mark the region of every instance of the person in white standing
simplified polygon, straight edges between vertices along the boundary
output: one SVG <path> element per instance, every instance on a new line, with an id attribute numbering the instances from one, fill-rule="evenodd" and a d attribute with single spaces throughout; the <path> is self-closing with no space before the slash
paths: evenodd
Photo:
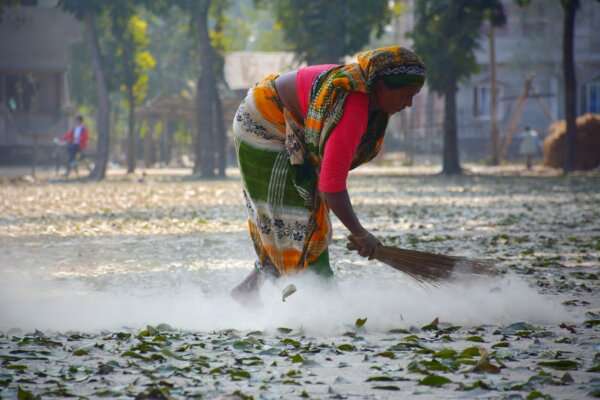
<path id="1" fill-rule="evenodd" d="M 538 132 L 528 126 L 526 126 L 523 134 L 523 138 L 520 144 L 519 153 L 526 158 L 526 166 L 527 170 L 531 170 L 533 163 L 533 158 L 538 154 L 540 146 Z"/>

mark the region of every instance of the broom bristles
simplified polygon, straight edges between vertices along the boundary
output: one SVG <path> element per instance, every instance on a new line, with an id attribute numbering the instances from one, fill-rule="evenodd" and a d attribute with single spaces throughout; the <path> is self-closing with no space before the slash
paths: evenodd
<path id="1" fill-rule="evenodd" d="M 420 251 L 381 245 L 377 247 L 372 258 L 376 259 L 398 270 L 407 274 L 421 283 L 425 283 L 436 284 L 443 280 L 447 280 L 451 278 L 453 274 L 458 274 L 476 276 L 490 276 L 495 274 L 492 263 L 482 260 L 477 260 Z M 348 248 L 352 250 L 357 249 L 353 243 L 349 243 Z"/>

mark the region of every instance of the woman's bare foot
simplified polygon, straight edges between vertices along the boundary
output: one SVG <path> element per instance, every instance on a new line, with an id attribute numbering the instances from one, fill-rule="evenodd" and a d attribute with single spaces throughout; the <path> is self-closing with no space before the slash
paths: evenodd
<path id="1" fill-rule="evenodd" d="M 259 270 L 255 268 L 251 272 L 243 281 L 234 288 L 232 290 L 230 294 L 237 302 L 245 306 L 256 306 L 261 305 L 259 293 L 261 287 L 264 282 L 264 274 Z"/>
<path id="2" fill-rule="evenodd" d="M 231 295 L 236 301 L 245 306 L 255 307 L 261 305 L 259 293 L 260 289 L 267 278 L 276 278 L 280 276 L 276 268 L 267 260 L 263 266 L 257 260 L 255 267 L 247 277 L 231 291 Z"/>

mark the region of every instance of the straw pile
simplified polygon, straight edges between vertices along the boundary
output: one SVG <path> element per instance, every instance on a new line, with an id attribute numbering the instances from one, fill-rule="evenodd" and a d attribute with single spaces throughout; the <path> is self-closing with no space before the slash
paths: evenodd
<path id="1" fill-rule="evenodd" d="M 596 168 L 600 166 L 600 114 L 588 114 L 578 117 L 576 121 L 577 128 L 575 154 L 574 169 L 579 170 L 588 170 Z M 544 141 L 543 147 L 544 159 L 544 165 L 555 168 L 563 168 L 567 148 L 566 135 L 566 122 L 562 120 L 553 123 L 549 128 L 549 135 Z"/>

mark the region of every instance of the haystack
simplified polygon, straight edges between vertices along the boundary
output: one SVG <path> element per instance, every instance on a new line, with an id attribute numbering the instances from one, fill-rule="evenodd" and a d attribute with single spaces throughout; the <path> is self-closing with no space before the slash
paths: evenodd
<path id="1" fill-rule="evenodd" d="M 576 136 L 574 170 L 589 170 L 600 166 L 600 114 L 588 114 L 578 117 L 576 121 L 577 131 Z M 566 122 L 562 120 L 553 123 L 549 128 L 549 134 L 543 143 L 544 165 L 555 168 L 563 168 L 565 159 L 567 146 L 566 135 Z"/>

